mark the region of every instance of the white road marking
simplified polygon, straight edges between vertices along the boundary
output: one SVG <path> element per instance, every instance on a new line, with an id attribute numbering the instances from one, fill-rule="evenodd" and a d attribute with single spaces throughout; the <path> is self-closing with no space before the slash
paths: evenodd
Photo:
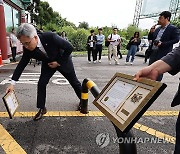
<path id="1" fill-rule="evenodd" d="M 18 84 L 34 84 L 36 85 L 38 83 L 40 75 L 40 73 L 22 73 L 21 78 L 20 77 L 19 81 L 15 82 Z M 60 85 L 67 85 L 69 84 L 68 80 L 64 78 L 64 76 L 59 73 L 55 73 L 52 77 L 52 83 Z M 9 78 L 7 78 L 0 82 L 0 85 L 3 85 L 11 83 L 11 79 L 12 75 L 10 75 Z"/>

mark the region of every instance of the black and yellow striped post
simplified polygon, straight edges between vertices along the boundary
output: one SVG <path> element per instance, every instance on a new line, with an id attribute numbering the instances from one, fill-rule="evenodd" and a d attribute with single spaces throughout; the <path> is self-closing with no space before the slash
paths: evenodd
<path id="1" fill-rule="evenodd" d="M 81 113 L 86 114 L 88 113 L 88 91 L 90 90 L 93 95 L 95 98 L 99 95 L 100 91 L 96 84 L 91 80 L 87 78 L 83 80 L 82 87 L 81 100 L 79 109 Z M 120 154 L 137 154 L 137 151 L 135 142 L 121 142 L 119 144 L 119 150 Z M 123 133 L 117 126 L 112 123 L 115 128 L 117 135 L 117 136 L 119 139 L 123 139 L 124 141 L 128 141 L 130 139 L 131 141 L 135 138 L 134 137 L 130 131 L 126 133 Z"/>
<path id="2" fill-rule="evenodd" d="M 87 78 L 83 80 L 82 87 L 81 99 L 80 108 L 80 112 L 86 114 L 88 113 L 88 91 L 90 90 L 94 97 L 97 97 L 99 95 L 100 91 L 96 84 L 91 80 Z"/>

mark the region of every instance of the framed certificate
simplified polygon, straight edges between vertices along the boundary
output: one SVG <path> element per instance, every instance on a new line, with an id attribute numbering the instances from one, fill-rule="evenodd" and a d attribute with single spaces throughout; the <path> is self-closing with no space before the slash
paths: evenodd
<path id="1" fill-rule="evenodd" d="M 112 121 L 122 132 L 128 132 L 144 113 L 156 99 L 166 87 L 167 86 L 163 83 L 143 78 L 138 81 L 133 80 L 134 76 L 129 75 L 120 73 L 116 73 L 94 101 L 94 105 Z"/>
<path id="2" fill-rule="evenodd" d="M 19 103 L 16 96 L 14 91 L 8 93 L 1 99 L 3 99 L 5 106 L 9 115 L 9 116 L 11 120 L 14 115 L 19 105 Z"/>

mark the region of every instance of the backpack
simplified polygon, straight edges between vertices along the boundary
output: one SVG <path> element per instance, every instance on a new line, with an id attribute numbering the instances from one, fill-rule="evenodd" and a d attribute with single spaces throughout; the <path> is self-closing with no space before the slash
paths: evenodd
<path id="1" fill-rule="evenodd" d="M 108 47 L 110 43 L 106 38 L 105 45 L 107 47 Z M 112 38 L 112 33 L 110 39 L 111 41 Z"/>

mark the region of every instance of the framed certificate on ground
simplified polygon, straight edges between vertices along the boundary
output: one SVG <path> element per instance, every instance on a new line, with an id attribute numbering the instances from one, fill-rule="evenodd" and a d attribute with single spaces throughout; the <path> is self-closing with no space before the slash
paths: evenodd
<path id="1" fill-rule="evenodd" d="M 122 132 L 128 132 L 144 113 L 156 99 L 166 87 L 167 86 L 163 83 L 143 78 L 137 81 L 133 80 L 134 76 L 129 75 L 120 73 L 116 73 L 94 101 L 94 105 L 112 121 Z"/>
<path id="2" fill-rule="evenodd" d="M 1 99 L 3 99 L 5 106 L 9 115 L 9 116 L 11 120 L 14 115 L 19 105 L 19 103 L 16 96 L 14 91 L 8 93 Z"/>

